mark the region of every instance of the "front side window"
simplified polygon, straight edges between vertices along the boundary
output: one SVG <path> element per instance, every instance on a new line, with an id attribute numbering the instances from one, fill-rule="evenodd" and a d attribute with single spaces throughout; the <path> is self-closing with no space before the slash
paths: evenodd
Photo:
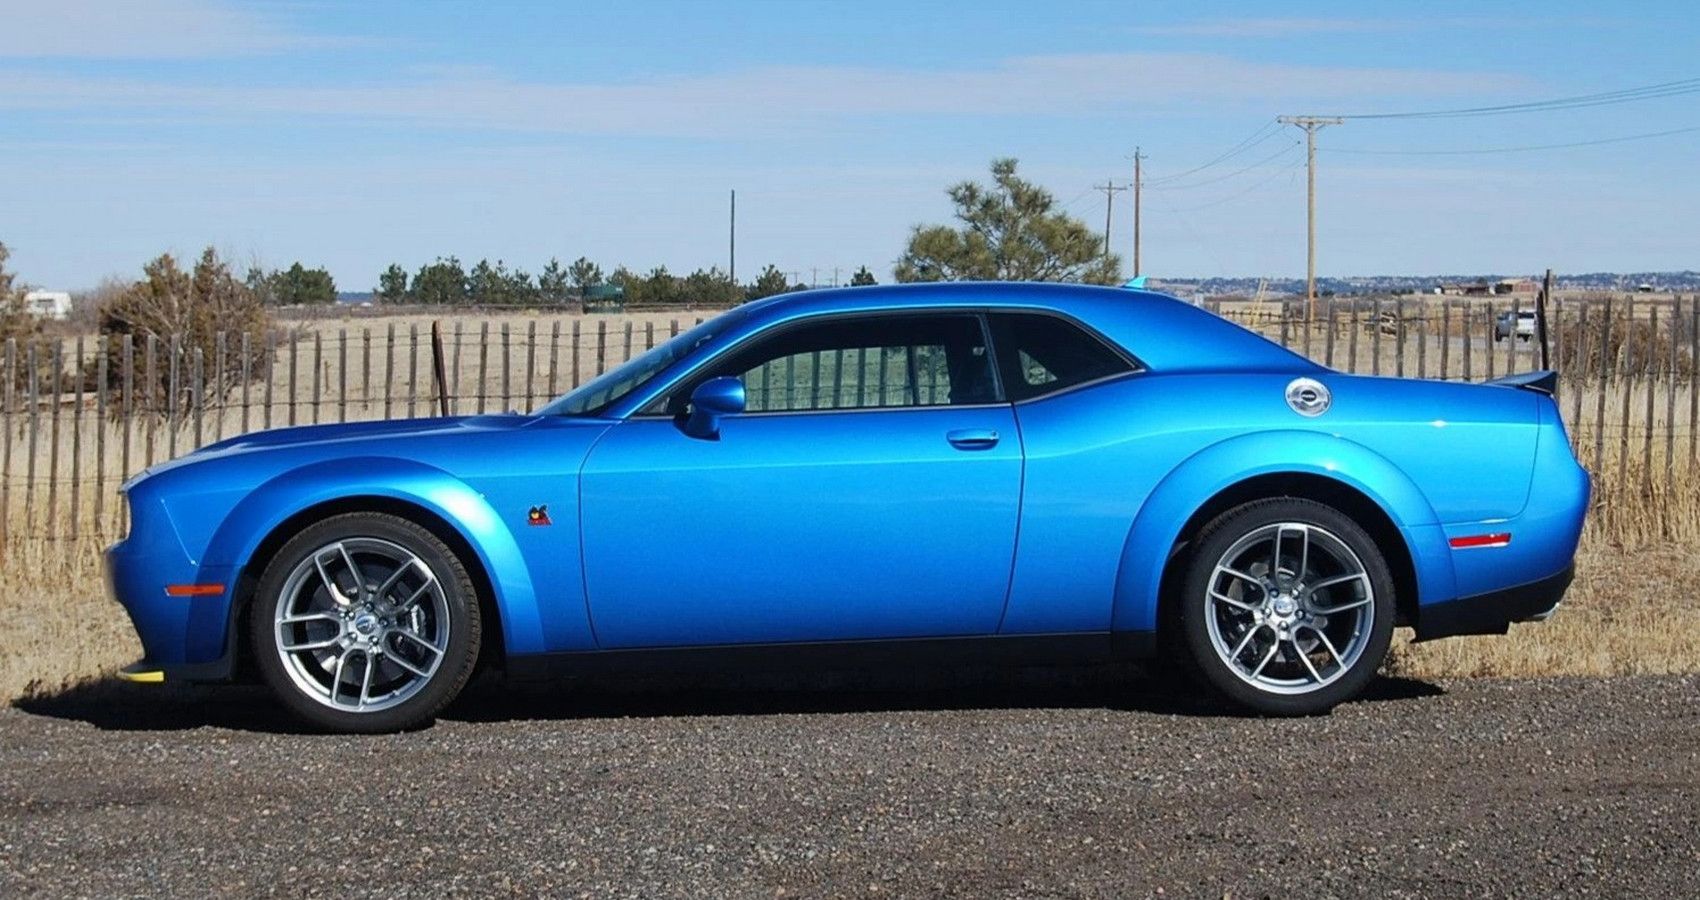
<path id="1" fill-rule="evenodd" d="M 645 386 L 665 369 L 688 356 L 735 325 L 746 314 L 741 310 L 733 310 L 690 329 L 615 368 L 608 371 L 552 402 L 538 412 L 542 415 L 592 416 L 601 414 L 616 402 Z"/>
<path id="2" fill-rule="evenodd" d="M 860 316 L 792 326 L 732 354 L 668 399 L 666 411 L 675 415 L 684 411 L 691 386 L 709 377 L 732 376 L 743 380 L 748 412 L 782 412 L 965 405 L 998 402 L 998 391 L 980 318 L 972 314 Z"/>
<path id="3" fill-rule="evenodd" d="M 1078 385 L 1134 370 L 1134 365 L 1123 355 L 1105 344 L 1102 340 L 1069 321 L 1057 316 L 1031 313 L 993 313 L 989 319 L 1002 362 L 1005 388 L 1011 400 L 1019 401 L 1057 392 Z"/>

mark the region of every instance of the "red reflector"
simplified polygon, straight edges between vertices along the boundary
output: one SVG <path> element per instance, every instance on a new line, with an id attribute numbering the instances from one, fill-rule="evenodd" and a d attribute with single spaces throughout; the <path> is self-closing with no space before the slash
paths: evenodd
<path id="1" fill-rule="evenodd" d="M 166 595 L 174 597 L 213 596 L 224 594 L 224 588 L 223 584 L 177 584 L 165 586 Z"/>
<path id="2" fill-rule="evenodd" d="M 1491 533 L 1487 534 L 1455 537 L 1449 540 L 1451 548 L 1469 548 L 1502 547 L 1507 546 L 1511 540 L 1511 533 Z"/>

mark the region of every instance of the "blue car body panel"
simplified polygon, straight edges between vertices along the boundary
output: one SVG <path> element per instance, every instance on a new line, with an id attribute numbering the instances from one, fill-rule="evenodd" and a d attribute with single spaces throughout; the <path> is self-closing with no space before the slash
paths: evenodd
<path id="1" fill-rule="evenodd" d="M 1029 284 L 954 284 L 809 292 L 746 305 L 716 322 L 635 390 L 592 415 L 559 415 L 564 400 L 540 413 L 312 426 L 245 434 L 153 468 L 128 484 L 132 531 L 108 552 L 110 589 L 131 614 L 149 663 L 188 678 L 227 676 L 237 652 L 237 613 L 270 548 L 323 513 L 375 507 L 421 518 L 462 546 L 487 585 L 507 658 L 634 649 L 839 641 L 1153 632 L 1166 565 L 1212 499 L 1256 477 L 1306 477 L 1348 489 L 1375 506 L 1396 533 L 1415 595 L 1402 598 L 1421 637 L 1431 609 L 1440 635 L 1495 621 L 1489 597 L 1567 573 L 1580 533 L 1589 481 L 1571 454 L 1553 398 L 1525 385 L 1473 385 L 1337 374 L 1200 309 L 1145 291 Z M 713 440 L 690 436 L 652 404 L 720 356 L 773 329 L 809 317 L 928 310 L 1040 311 L 1077 321 L 1138 360 L 1136 370 L 1017 403 L 728 415 Z M 1323 382 L 1333 406 L 1316 418 L 1294 412 L 1283 391 L 1298 376 Z M 1514 535 L 1504 546 L 1458 549 L 1449 542 L 1493 531 Z M 166 585 L 226 585 L 220 595 L 166 596 Z M 527 519 L 532 508 L 547 507 L 546 525 Z"/>

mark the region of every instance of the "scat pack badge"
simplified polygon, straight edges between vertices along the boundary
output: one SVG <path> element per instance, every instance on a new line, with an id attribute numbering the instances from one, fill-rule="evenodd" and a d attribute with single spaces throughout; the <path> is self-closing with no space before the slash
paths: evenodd
<path id="1" fill-rule="evenodd" d="M 530 526 L 547 526 L 552 525 L 546 505 L 538 505 L 530 508 L 527 515 L 527 524 Z"/>

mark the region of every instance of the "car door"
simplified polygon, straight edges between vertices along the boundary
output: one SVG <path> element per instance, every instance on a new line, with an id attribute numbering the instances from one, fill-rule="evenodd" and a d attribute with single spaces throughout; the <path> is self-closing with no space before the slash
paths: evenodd
<path id="1" fill-rule="evenodd" d="M 819 318 L 777 327 L 729 350 L 649 410 L 612 428 L 590 453 L 581 474 L 581 527 L 587 597 L 599 646 L 612 648 L 981 635 L 996 632 L 1008 592 L 1020 500 L 1022 453 L 1011 407 L 1003 401 L 981 316 L 969 312 Z M 746 411 L 724 417 L 713 439 L 687 436 L 678 415 L 695 383 L 726 374 L 744 380 Z"/>

